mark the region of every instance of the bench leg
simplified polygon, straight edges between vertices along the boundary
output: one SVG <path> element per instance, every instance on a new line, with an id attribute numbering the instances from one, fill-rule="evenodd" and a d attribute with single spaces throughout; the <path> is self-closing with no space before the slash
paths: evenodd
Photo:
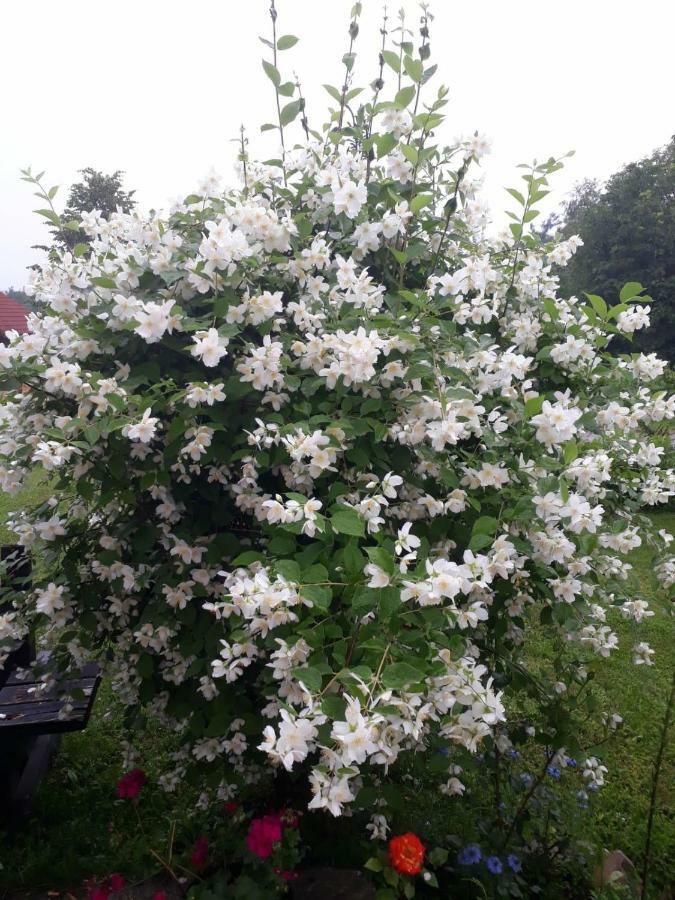
<path id="1" fill-rule="evenodd" d="M 60 743 L 60 735 L 40 735 L 27 741 L 23 747 L 15 746 L 12 753 L 12 765 L 8 766 L 3 773 L 3 787 L 8 795 L 9 814 L 7 824 L 9 830 L 13 830 L 31 811 L 40 783 L 48 771 L 53 757 Z"/>

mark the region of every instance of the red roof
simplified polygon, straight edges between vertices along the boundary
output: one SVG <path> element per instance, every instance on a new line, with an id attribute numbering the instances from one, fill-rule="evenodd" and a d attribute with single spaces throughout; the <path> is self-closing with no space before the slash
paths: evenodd
<path id="1" fill-rule="evenodd" d="M 22 334 L 27 331 L 26 320 L 29 312 L 21 305 L 4 294 L 0 292 L 0 333 L 4 333 L 10 330 L 15 330 Z"/>

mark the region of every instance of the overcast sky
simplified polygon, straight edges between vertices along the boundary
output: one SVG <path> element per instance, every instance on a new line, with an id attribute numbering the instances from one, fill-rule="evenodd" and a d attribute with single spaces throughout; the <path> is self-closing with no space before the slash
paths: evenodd
<path id="1" fill-rule="evenodd" d="M 272 119 L 273 92 L 259 64 L 265 49 L 256 36 L 269 34 L 268 0 L 23 0 L 0 3 L 3 126 L 0 149 L 0 289 L 25 283 L 25 267 L 37 258 L 30 245 L 45 240 L 46 229 L 31 211 L 36 206 L 28 185 L 20 181 L 19 168 L 47 169 L 47 185 L 63 185 L 55 204 L 60 208 L 79 168 L 90 166 L 108 172 L 120 168 L 143 208 L 166 206 L 174 197 L 186 195 L 212 166 L 231 180 L 235 138 L 242 121 L 248 129 L 252 149 L 269 156 L 269 136 L 259 137 L 259 125 Z M 440 67 L 429 87 L 445 82 L 450 88 L 446 138 L 478 129 L 491 137 L 494 151 L 485 160 L 487 193 L 496 213 L 510 200 L 501 188 L 519 183 L 516 163 L 576 150 L 576 155 L 554 182 L 556 203 L 581 177 L 605 178 L 620 167 L 664 144 L 675 130 L 673 40 L 675 5 L 667 0 L 566 0 L 554 3 L 543 0 L 437 0 L 433 3 L 432 56 Z M 328 98 L 320 84 L 339 83 L 351 0 L 277 0 L 279 34 L 297 34 L 302 42 L 279 56 L 284 80 L 296 69 L 306 94 L 310 124 L 320 124 Z M 368 84 L 376 75 L 379 20 L 383 4 L 377 0 L 365 0 L 357 51 L 356 84 Z M 418 27 L 418 5 L 404 0 L 410 26 Z M 401 2 L 390 3 L 391 18 Z"/>

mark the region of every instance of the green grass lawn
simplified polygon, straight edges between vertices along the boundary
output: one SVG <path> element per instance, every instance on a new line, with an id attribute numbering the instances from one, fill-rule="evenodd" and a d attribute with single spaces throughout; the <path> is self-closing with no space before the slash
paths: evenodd
<path id="1" fill-rule="evenodd" d="M 666 598 L 660 589 L 650 565 L 649 551 L 641 548 L 631 555 L 630 560 L 639 575 L 642 591 L 654 600 L 652 607 L 657 614 L 635 629 L 617 616 L 611 623 L 619 636 L 620 648 L 598 671 L 597 682 L 606 697 L 606 709 L 622 713 L 625 721 L 622 734 L 597 751 L 609 769 L 609 777 L 590 823 L 591 833 L 609 850 L 620 848 L 636 863 L 641 861 L 650 796 L 653 765 L 675 666 L 675 620 L 664 609 Z M 675 780 L 675 728 L 671 725 L 670 740 L 660 778 L 658 810 L 654 822 L 652 853 L 654 879 L 665 887 L 675 883 L 675 817 L 672 803 Z M 654 667 L 634 666 L 630 650 L 635 640 L 646 640 L 656 652 Z M 652 515 L 659 526 L 675 534 L 675 512 L 663 512 Z"/>
<path id="2" fill-rule="evenodd" d="M 29 476 L 26 486 L 14 497 L 0 492 L 0 544 L 15 543 L 16 537 L 7 526 L 7 520 L 14 511 L 19 510 L 23 507 L 32 507 L 48 499 L 50 495 L 48 482 L 37 477 L 37 473 Z"/>
<path id="3" fill-rule="evenodd" d="M 115 783 L 121 772 L 121 742 L 125 736 L 121 709 L 108 684 L 102 686 L 91 722 L 85 732 L 65 736 L 53 768 L 42 786 L 34 816 L 13 842 L 0 844 L 0 899 L 3 886 L 36 890 L 65 885 L 76 886 L 88 877 L 120 871 L 139 881 L 162 870 L 149 850 L 165 853 L 173 821 L 183 822 L 183 843 L 198 835 L 198 820 L 189 818 L 195 797 L 194 789 L 188 786 L 170 796 L 149 787 L 144 800 L 144 835 L 139 840 L 134 806 L 115 800 Z M 639 627 L 639 640 L 647 640 L 656 651 L 655 665 L 648 669 L 632 665 L 630 649 L 635 640 L 630 626 L 618 619 L 610 623 L 619 634 L 621 649 L 599 668 L 595 684 L 603 710 L 620 712 L 626 720 L 621 733 L 597 751 L 609 769 L 608 781 L 584 826 L 588 837 L 610 850 L 620 847 L 639 867 L 643 848 L 653 764 L 675 660 L 673 652 L 674 622 L 655 602 L 659 614 Z M 671 740 L 662 774 L 652 848 L 654 889 L 675 882 L 675 826 L 671 801 L 675 759 Z M 150 726 L 141 737 L 142 764 L 152 780 L 162 769 L 162 762 L 173 747 L 174 737 Z M 36 481 L 15 498 L 0 497 L 0 542 L 11 542 L 5 519 L 10 510 L 45 498 L 49 487 Z M 659 589 L 650 566 L 648 551 L 639 550 L 631 556 L 644 592 L 657 599 Z M 659 525 L 675 533 L 675 512 L 654 513 Z"/>

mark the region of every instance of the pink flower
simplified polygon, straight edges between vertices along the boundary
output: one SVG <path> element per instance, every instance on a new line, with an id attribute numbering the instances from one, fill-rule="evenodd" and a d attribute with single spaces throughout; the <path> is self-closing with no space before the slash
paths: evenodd
<path id="1" fill-rule="evenodd" d="M 116 787 L 117 796 L 122 799 L 136 799 L 139 795 L 143 786 L 147 783 L 147 778 L 143 770 L 136 768 L 123 775 L 119 780 Z"/>
<path id="2" fill-rule="evenodd" d="M 281 841 L 283 831 L 281 819 L 278 814 L 270 814 L 252 821 L 247 837 L 247 845 L 249 850 L 261 859 L 266 859 L 272 854 L 275 844 Z"/>
<path id="3" fill-rule="evenodd" d="M 89 900 L 109 900 L 109 892 L 106 886 L 97 886 L 92 888 L 89 894 Z"/>
<path id="4" fill-rule="evenodd" d="M 193 867 L 197 869 L 201 869 L 206 865 L 208 854 L 208 842 L 207 838 L 202 836 L 196 840 L 193 851 L 190 858 L 190 862 Z"/>
<path id="5" fill-rule="evenodd" d="M 94 882 L 89 882 L 89 900 L 109 900 L 110 894 L 116 892 L 121 891 L 125 885 L 124 877 L 117 873 L 112 873 L 102 884 L 98 885 Z"/>
<path id="6" fill-rule="evenodd" d="M 153 894 L 152 900 L 166 900 L 166 893 L 163 891 L 158 891 Z"/>

